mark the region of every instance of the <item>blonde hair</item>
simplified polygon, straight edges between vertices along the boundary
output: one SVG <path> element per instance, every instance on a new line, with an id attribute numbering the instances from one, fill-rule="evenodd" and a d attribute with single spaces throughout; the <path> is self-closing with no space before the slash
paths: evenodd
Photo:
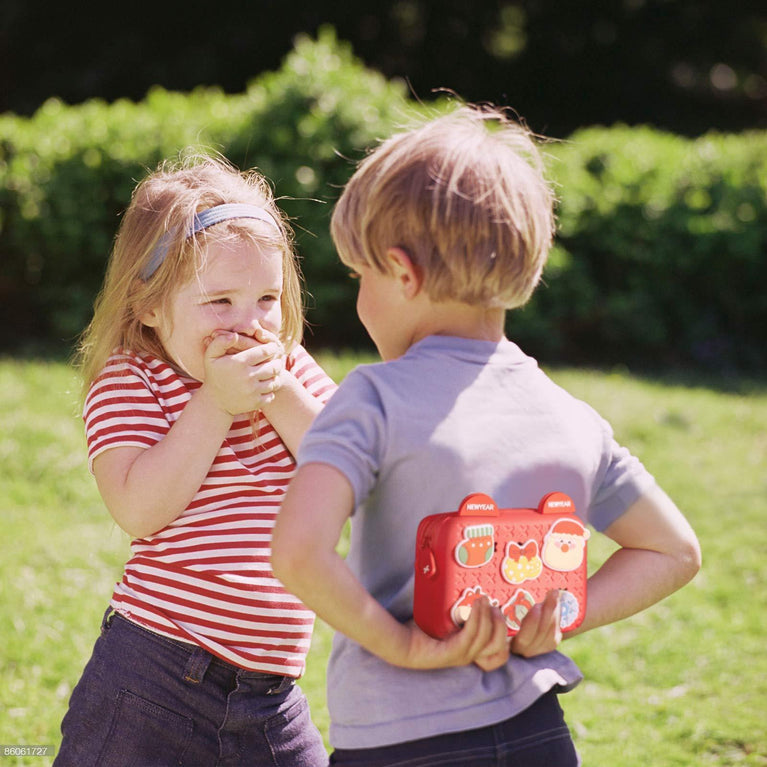
<path id="1" fill-rule="evenodd" d="M 174 163 L 166 161 L 137 185 L 119 227 L 101 291 L 96 299 L 93 318 L 81 336 L 74 362 L 80 368 L 85 393 L 104 366 L 110 354 L 118 347 L 168 358 L 153 328 L 143 325 L 139 318 L 154 307 L 165 307 L 176 289 L 190 281 L 203 265 L 207 243 L 234 239 L 279 248 L 283 256 L 282 325 L 280 339 L 288 351 L 302 340 L 303 322 L 300 270 L 293 246 L 293 232 L 276 204 L 270 185 L 256 169 L 242 173 L 223 158 L 193 155 Z M 278 227 L 253 219 L 231 219 L 187 238 L 194 215 L 203 210 L 225 203 L 248 203 L 267 210 Z M 161 239 L 168 247 L 165 259 L 148 279 L 145 271 Z"/>
<path id="2" fill-rule="evenodd" d="M 401 247 L 423 272 L 425 292 L 435 301 L 453 300 L 472 305 L 514 308 L 526 303 L 538 282 L 550 248 L 554 231 L 553 194 L 543 174 L 541 157 L 532 134 L 498 108 L 463 105 L 451 113 L 389 138 L 362 160 L 334 208 L 330 230 L 341 259 L 349 265 L 364 264 L 385 273 L 385 254 L 389 247 Z"/>

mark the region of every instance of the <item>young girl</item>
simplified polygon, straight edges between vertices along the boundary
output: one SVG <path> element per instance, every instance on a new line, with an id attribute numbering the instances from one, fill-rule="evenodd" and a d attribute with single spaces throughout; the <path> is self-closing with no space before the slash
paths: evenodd
<path id="1" fill-rule="evenodd" d="M 303 324 L 299 276 L 289 228 L 276 205 L 267 181 L 254 171 L 243 175 L 222 160 L 199 158 L 174 167 L 163 165 L 138 186 L 121 224 L 93 319 L 83 336 L 78 357 L 86 392 L 84 413 L 90 465 L 105 503 L 117 523 L 132 537 L 132 555 L 114 592 L 91 658 L 71 697 L 56 765 L 239 765 L 324 765 L 328 759 L 320 735 L 310 720 L 307 702 L 295 682 L 303 671 L 315 617 L 274 578 L 269 564 L 271 533 L 282 498 L 295 467 L 294 456 L 301 436 L 336 387 L 300 345 Z"/>

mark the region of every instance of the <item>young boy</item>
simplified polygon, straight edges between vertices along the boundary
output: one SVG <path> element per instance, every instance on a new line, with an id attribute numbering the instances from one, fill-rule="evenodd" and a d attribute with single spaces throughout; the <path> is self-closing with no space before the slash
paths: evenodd
<path id="1" fill-rule="evenodd" d="M 578 633 L 624 618 L 655 603 L 688 582 L 699 569 L 700 553 L 694 531 L 638 460 L 614 441 L 609 425 L 590 408 L 558 387 L 504 333 L 505 312 L 526 303 L 540 277 L 553 236 L 553 200 L 531 135 L 496 109 L 465 107 L 416 129 L 390 138 L 360 164 L 332 214 L 332 233 L 341 258 L 359 278 L 358 314 L 384 360 L 352 371 L 306 435 L 299 453 L 299 468 L 281 508 L 273 540 L 273 567 L 278 578 L 337 631 L 327 673 L 332 764 L 363 765 L 468 765 L 575 765 L 579 760 L 556 697 L 582 679 L 576 664 L 555 650 L 561 640 L 558 597 L 554 591 L 530 611 L 509 646 L 502 616 L 485 601 L 473 610 L 465 626 L 443 642 L 428 637 L 412 623 L 415 534 L 423 516 L 453 510 L 471 492 L 487 493 L 502 507 L 535 507 L 544 495 L 555 490 L 569 494 L 583 519 L 618 543 L 619 548 L 589 581 L 588 607 Z M 345 561 L 334 551 L 342 529 L 352 515 L 351 549 Z"/>

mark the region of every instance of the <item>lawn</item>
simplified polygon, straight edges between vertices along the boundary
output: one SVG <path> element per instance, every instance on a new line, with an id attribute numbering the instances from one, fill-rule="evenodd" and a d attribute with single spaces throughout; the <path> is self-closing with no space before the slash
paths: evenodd
<path id="1" fill-rule="evenodd" d="M 767 765 L 767 618 L 767 386 L 740 382 L 685 382 L 640 378 L 625 372 L 551 370 L 554 379 L 596 407 L 613 424 L 617 437 L 639 456 L 686 513 L 701 539 L 705 566 L 691 585 L 637 617 L 566 641 L 564 648 L 582 667 L 587 680 L 561 701 L 586 767 L 669 767 L 679 765 Z M 0 360 L 0 495 L 5 526 L 0 552 L 0 765 L 50 765 L 50 757 L 3 757 L 3 745 L 58 745 L 58 729 L 69 695 L 89 655 L 103 611 L 128 549 L 127 537 L 110 521 L 87 470 L 75 375 L 64 363 Z M 303 686 L 310 698 L 315 719 L 325 734 L 328 722 L 324 699 L 324 670 L 331 632 L 319 623 Z M 320 359 L 335 378 L 341 378 L 355 359 L 325 356 Z M 591 541 L 590 566 L 596 567 L 612 549 L 598 536 Z"/>

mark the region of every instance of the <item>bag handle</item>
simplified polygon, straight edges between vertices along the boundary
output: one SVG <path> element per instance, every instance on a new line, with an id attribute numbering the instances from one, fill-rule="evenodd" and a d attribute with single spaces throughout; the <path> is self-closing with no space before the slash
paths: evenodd
<path id="1" fill-rule="evenodd" d="M 489 495 L 481 493 L 474 493 L 465 497 L 458 508 L 458 515 L 467 517 L 478 516 L 499 516 L 500 512 L 496 503 Z M 575 514 L 575 505 L 571 498 L 565 493 L 557 491 L 544 496 L 535 510 L 542 514 Z"/>
<path id="2" fill-rule="evenodd" d="M 566 494 L 558 491 L 550 493 L 543 497 L 537 509 L 540 514 L 575 514 L 575 506 L 573 500 Z"/>
<path id="3" fill-rule="evenodd" d="M 499 516 L 499 511 L 496 503 L 490 496 L 480 493 L 475 493 L 466 496 L 460 505 L 458 511 L 459 516 Z"/>

